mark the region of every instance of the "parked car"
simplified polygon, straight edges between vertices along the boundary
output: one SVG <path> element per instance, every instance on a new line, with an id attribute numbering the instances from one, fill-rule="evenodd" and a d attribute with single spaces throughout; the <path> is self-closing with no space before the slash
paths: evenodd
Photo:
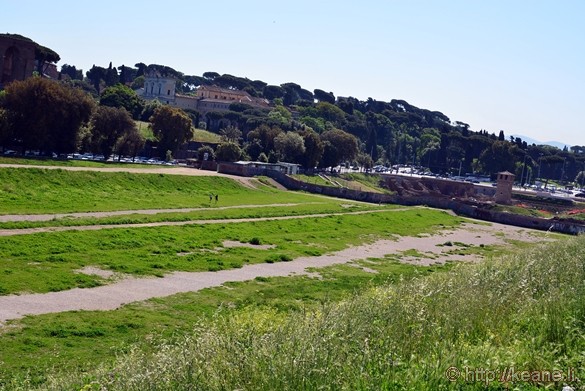
<path id="1" fill-rule="evenodd" d="M 576 197 L 585 198 L 585 193 L 581 192 L 582 193 L 578 193 L 574 195 Z"/>

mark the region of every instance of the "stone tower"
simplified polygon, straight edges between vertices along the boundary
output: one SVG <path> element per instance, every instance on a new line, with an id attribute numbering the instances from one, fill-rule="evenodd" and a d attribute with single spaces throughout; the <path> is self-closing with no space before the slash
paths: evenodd
<path id="1" fill-rule="evenodd" d="M 512 191 L 515 175 L 507 171 L 497 173 L 497 185 L 495 199 L 496 203 L 503 204 L 510 204 L 512 196 Z"/>
<path id="2" fill-rule="evenodd" d="M 16 80 L 23 80 L 32 76 L 35 66 L 35 50 L 36 44 L 28 38 L 17 35 L 9 34 L 0 34 L 0 86 L 5 85 Z"/>

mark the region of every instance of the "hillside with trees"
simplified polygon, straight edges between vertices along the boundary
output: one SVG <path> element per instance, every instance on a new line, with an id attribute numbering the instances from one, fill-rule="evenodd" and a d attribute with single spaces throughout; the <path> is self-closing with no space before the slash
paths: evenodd
<path id="1" fill-rule="evenodd" d="M 122 65 L 115 67 L 110 62 L 107 67 L 95 65 L 85 73 L 73 65 L 63 64 L 58 80 L 42 80 L 38 78 L 13 83 L 0 93 L 0 147 L 23 152 L 32 148 L 47 153 L 93 152 L 108 155 L 115 153 L 155 154 L 162 159 L 174 156 L 184 143 L 191 139 L 193 131 L 184 127 L 186 117 L 194 128 L 203 128 L 222 136 L 222 144 L 213 147 L 217 159 L 237 160 L 245 159 L 275 162 L 280 160 L 299 164 L 308 169 L 333 167 L 344 163 L 371 169 L 375 164 L 388 166 L 399 164 L 422 166 L 437 174 L 472 173 L 490 175 L 506 170 L 514 173 L 524 182 L 540 178 L 563 182 L 583 181 L 585 166 L 585 145 L 561 149 L 544 145 L 529 144 L 518 137 L 507 138 L 503 129 L 496 134 L 483 130 L 474 131 L 464 122 L 451 119 L 440 111 L 418 108 L 399 98 L 386 102 L 372 99 L 362 100 L 352 97 L 341 97 L 321 89 L 308 90 L 293 82 L 271 85 L 259 80 L 205 71 L 201 76 L 187 75 L 164 65 L 138 63 L 133 66 Z M 194 95 L 199 86 L 217 86 L 225 89 L 244 91 L 253 97 L 262 98 L 270 102 L 269 108 L 264 109 L 237 102 L 230 105 L 229 110 L 199 112 L 192 110 L 171 113 L 158 101 L 145 101 L 135 92 L 144 86 L 145 75 L 152 71 L 175 78 L 177 94 Z M 130 119 L 154 122 L 155 142 L 145 141 L 127 121 Z M 108 121 L 119 121 L 116 126 L 108 125 L 113 134 L 104 135 L 102 116 L 109 116 Z M 160 125 L 167 119 L 181 124 L 175 135 L 174 125 Z M 124 110 L 126 115 L 105 110 L 102 106 Z M 34 88 L 41 88 L 44 94 L 34 95 Z"/>

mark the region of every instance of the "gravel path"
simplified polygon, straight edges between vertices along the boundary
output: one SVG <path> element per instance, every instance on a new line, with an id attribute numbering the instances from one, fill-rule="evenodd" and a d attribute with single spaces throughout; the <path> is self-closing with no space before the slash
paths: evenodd
<path id="1" fill-rule="evenodd" d="M 292 219 L 315 218 L 334 216 L 355 215 L 371 213 L 390 212 L 396 212 L 405 210 L 406 209 L 387 209 L 360 211 L 337 213 L 277 216 L 270 217 L 227 219 L 191 220 L 187 221 L 169 222 L 134 223 L 135 224 L 114 224 L 75 226 L 42 227 L 36 228 L 10 229 L 0 229 L 0 236 L 11 236 L 50 232 L 75 231 L 84 231 L 108 229 L 121 228 L 137 228 L 167 226 L 178 226 L 194 224 L 221 224 L 236 223 L 256 221 L 285 220 Z"/>
<path id="2" fill-rule="evenodd" d="M 433 235 L 417 237 L 398 237 L 394 240 L 381 240 L 371 244 L 356 246 L 330 254 L 314 257 L 302 257 L 289 262 L 247 265 L 242 268 L 215 272 L 177 272 L 171 273 L 162 278 L 141 278 L 127 277 L 107 285 L 94 288 L 76 289 L 53 293 L 0 296 L 0 322 L 21 318 L 25 316 L 77 310 L 112 310 L 129 303 L 186 292 L 195 292 L 205 288 L 219 286 L 228 281 L 247 281 L 259 276 L 269 277 L 308 274 L 306 269 L 310 267 L 324 267 L 329 265 L 352 262 L 368 258 L 380 258 L 388 254 L 393 254 L 412 249 L 427 255 L 409 261 L 425 264 L 429 264 L 448 260 L 476 260 L 476 257 L 458 257 L 444 253 L 458 248 L 455 246 L 441 246 L 447 242 L 458 242 L 470 245 L 483 245 L 505 244 L 505 240 L 517 240 L 534 242 L 543 242 L 542 232 L 495 224 L 488 225 L 465 224 L 457 229 L 443 231 Z"/>
<path id="3" fill-rule="evenodd" d="M 12 222 L 29 221 L 33 222 L 48 221 L 55 219 L 68 218 L 85 218 L 92 217 L 99 218 L 135 214 L 152 215 L 162 213 L 185 213 L 197 211 L 216 210 L 238 209 L 247 208 L 280 207 L 296 206 L 302 204 L 296 203 L 282 203 L 280 204 L 246 205 L 240 205 L 211 208 L 205 208 L 201 207 L 195 208 L 157 209 L 129 210 L 115 211 L 93 212 L 66 213 L 46 214 L 16 215 L 0 215 L 0 222 Z M 312 203 L 303 203 L 304 206 Z"/>

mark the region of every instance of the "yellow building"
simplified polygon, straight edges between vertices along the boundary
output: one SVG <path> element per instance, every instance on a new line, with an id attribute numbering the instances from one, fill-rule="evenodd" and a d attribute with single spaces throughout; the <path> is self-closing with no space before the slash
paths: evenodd
<path id="1" fill-rule="evenodd" d="M 269 102 L 265 99 L 252 97 L 245 91 L 225 89 L 215 86 L 200 86 L 197 90 L 196 96 L 176 94 L 176 79 L 171 77 L 164 77 L 157 73 L 152 73 L 145 76 L 145 84 L 143 89 L 137 93 L 147 100 L 158 99 L 161 103 L 168 104 L 183 109 L 189 109 L 196 110 L 203 114 L 210 111 L 227 111 L 232 103 L 242 103 L 259 108 L 269 108 Z"/>

